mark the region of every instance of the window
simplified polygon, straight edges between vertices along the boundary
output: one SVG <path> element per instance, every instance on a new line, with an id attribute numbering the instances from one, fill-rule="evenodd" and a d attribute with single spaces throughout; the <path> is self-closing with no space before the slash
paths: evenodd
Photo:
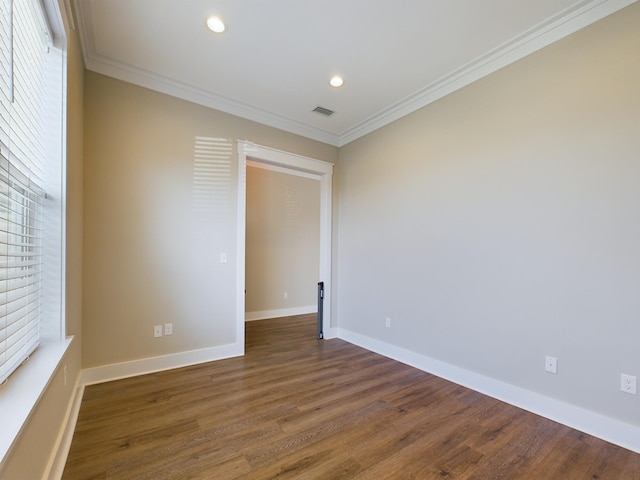
<path id="1" fill-rule="evenodd" d="M 39 0 L 0 0 L 0 384 L 36 349 L 41 341 L 61 339 L 62 259 L 61 249 L 62 241 L 62 117 L 63 57 L 60 50 L 54 46 L 46 15 Z"/>

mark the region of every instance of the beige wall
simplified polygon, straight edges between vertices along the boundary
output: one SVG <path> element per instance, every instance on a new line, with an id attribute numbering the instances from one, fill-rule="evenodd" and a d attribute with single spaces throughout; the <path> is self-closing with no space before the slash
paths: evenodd
<path id="1" fill-rule="evenodd" d="M 640 376 L 640 187 L 640 4 L 635 4 L 437 102 L 340 149 L 339 195 L 338 326 L 513 385 L 640 426 L 640 397 L 620 393 L 620 372 Z M 545 354 L 558 357 L 559 375 L 546 374 L 543 370 Z M 392 318 L 391 329 L 384 328 L 384 317 Z"/>
<path id="2" fill-rule="evenodd" d="M 249 167 L 247 171 L 246 257 L 246 312 L 260 312 L 314 306 L 317 302 L 317 284 L 319 277 L 320 180 L 281 173 L 261 168 Z"/>
<path id="3" fill-rule="evenodd" d="M 74 340 L 20 435 L 3 465 L 0 477 L 4 480 L 42 479 L 54 455 L 57 439 L 74 392 L 74 387 L 80 374 L 81 346 L 82 250 L 82 219 L 83 101 L 83 85 L 84 69 L 79 42 L 73 31 L 67 27 L 68 39 L 67 145 L 66 214 L 66 334 L 75 336 Z M 66 367 L 67 382 L 65 386 L 64 367 Z M 60 1 L 60 10 L 64 8 Z"/>
<path id="4" fill-rule="evenodd" d="M 237 158 L 234 141 L 241 139 L 331 162 L 337 159 L 336 148 L 93 73 L 87 72 L 85 78 L 84 253 L 83 342 L 83 367 L 90 367 L 234 343 L 236 327 L 235 287 L 236 281 L 236 250 Z M 218 160 L 218 175 L 208 192 L 198 180 L 195 149 L 197 138 L 226 139 L 231 150 Z M 174 335 L 153 339 L 153 324 L 174 323 Z M 219 263 L 219 254 L 225 252 L 229 263 Z"/>
<path id="5" fill-rule="evenodd" d="M 345 328 L 638 425 L 638 398 L 618 392 L 619 372 L 640 375 L 639 339 L 640 221 L 638 214 L 640 71 L 637 54 L 640 7 L 636 4 L 436 103 L 342 148 L 334 174 L 334 212 L 340 227 L 334 230 L 334 322 Z M 81 339 L 84 368 L 233 342 L 235 315 L 230 287 L 235 284 L 235 221 L 237 164 L 234 145 L 229 161 L 229 183 L 214 198 L 225 202 L 199 205 L 194 196 L 195 137 L 242 139 L 336 163 L 339 149 L 91 73 L 84 73 L 76 36 L 69 40 L 66 327 L 77 338 L 62 362 L 73 381 L 79 376 Z M 2 479 L 42 478 L 73 391 L 59 369 L 2 468 Z M 152 338 L 152 324 L 174 322 L 175 335 L 158 340 Z M 559 375 L 551 376 L 541 370 L 546 353 L 559 357 Z M 219 251 L 228 252 L 230 263 L 218 264 Z M 386 316 L 392 317 L 392 329 L 383 328 Z"/>

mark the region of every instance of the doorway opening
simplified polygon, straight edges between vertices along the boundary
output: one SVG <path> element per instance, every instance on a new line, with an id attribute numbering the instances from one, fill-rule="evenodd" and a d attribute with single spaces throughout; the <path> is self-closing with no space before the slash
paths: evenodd
<path id="1" fill-rule="evenodd" d="M 266 147 L 243 141 L 238 141 L 237 148 L 239 160 L 238 183 L 238 221 L 237 276 L 236 333 L 237 343 L 244 347 L 245 323 L 245 297 L 246 279 L 245 275 L 246 259 L 246 246 L 245 242 L 247 214 L 246 210 L 247 200 L 247 166 L 269 169 L 273 171 L 290 175 L 295 175 L 318 180 L 320 184 L 319 263 L 318 267 L 319 275 L 318 281 L 324 282 L 324 312 L 322 326 L 324 338 L 331 338 L 336 335 L 331 329 L 331 208 L 332 202 L 331 195 L 333 164 L 326 162 Z"/>
<path id="2" fill-rule="evenodd" d="M 247 160 L 246 181 L 245 288 L 245 322 L 309 314 L 317 312 L 317 296 L 316 287 L 319 276 L 319 238 L 320 182 L 316 175 L 299 172 L 292 174 L 275 171 L 271 165 Z"/>

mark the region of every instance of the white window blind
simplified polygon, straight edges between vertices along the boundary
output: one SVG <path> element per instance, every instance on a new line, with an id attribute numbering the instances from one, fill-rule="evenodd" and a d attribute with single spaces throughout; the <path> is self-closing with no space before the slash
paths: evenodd
<path id="1" fill-rule="evenodd" d="M 43 205 L 45 196 L 43 188 L 43 173 L 46 162 L 45 147 L 46 103 L 46 62 L 48 34 L 44 15 L 38 0 L 0 0 L 0 244 L 0 382 L 4 381 L 38 346 L 40 339 L 40 330 L 42 279 Z"/>

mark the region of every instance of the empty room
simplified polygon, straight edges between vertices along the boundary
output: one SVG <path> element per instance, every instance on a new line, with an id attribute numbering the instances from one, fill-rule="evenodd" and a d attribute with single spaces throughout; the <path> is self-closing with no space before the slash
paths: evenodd
<path id="1" fill-rule="evenodd" d="M 0 0 L 0 177 L 1 181 L 0 480 L 177 479 L 640 479 L 640 195 L 640 4 L 633 0 L 340 1 L 294 0 Z"/>

